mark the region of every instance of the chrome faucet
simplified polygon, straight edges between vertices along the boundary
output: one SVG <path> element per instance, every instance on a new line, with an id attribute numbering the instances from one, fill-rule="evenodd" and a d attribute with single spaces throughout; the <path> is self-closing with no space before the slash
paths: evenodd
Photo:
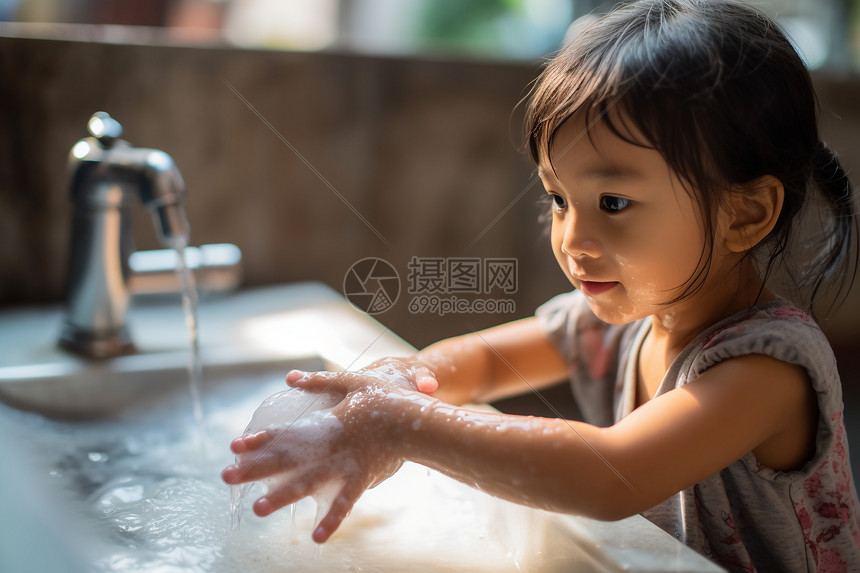
<path id="1" fill-rule="evenodd" d="M 129 285 L 129 257 L 134 250 L 131 229 L 131 208 L 137 197 L 152 214 L 160 242 L 166 247 L 181 249 L 187 246 L 190 229 L 183 205 L 186 195 L 183 179 L 172 158 L 163 151 L 134 147 L 120 138 L 122 126 L 105 112 L 96 112 L 87 123 L 90 136 L 77 142 L 70 152 L 70 196 L 74 205 L 68 279 L 68 297 L 65 318 L 59 343 L 64 348 L 90 358 L 105 358 L 134 351 L 126 322 L 126 313 L 130 296 Z"/>

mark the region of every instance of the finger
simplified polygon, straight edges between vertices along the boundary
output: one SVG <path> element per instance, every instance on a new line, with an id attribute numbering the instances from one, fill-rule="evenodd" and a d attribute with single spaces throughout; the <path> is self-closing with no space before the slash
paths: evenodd
<path id="1" fill-rule="evenodd" d="M 253 506 L 253 510 L 256 515 L 263 517 L 269 515 L 275 511 L 298 501 L 312 493 L 312 481 L 304 479 L 300 480 L 292 480 L 279 487 L 270 487 L 269 491 L 263 496 L 256 500 Z"/>
<path id="2" fill-rule="evenodd" d="M 230 448 L 234 454 L 242 454 L 256 450 L 263 446 L 271 441 L 272 437 L 270 433 L 265 430 L 251 434 L 247 434 L 234 439 L 231 443 Z"/>
<path id="3" fill-rule="evenodd" d="M 291 463 L 277 452 L 263 452 L 257 455 L 253 454 L 242 456 L 237 464 L 230 465 L 222 471 L 222 479 L 229 484 L 237 484 L 261 480 L 276 474 L 294 470 L 296 465 Z"/>
<path id="4" fill-rule="evenodd" d="M 298 380 L 307 375 L 307 373 L 300 370 L 295 369 L 288 372 L 286 376 L 286 383 L 291 386 L 292 386 L 294 382 Z"/>
<path id="5" fill-rule="evenodd" d="M 328 511 L 312 534 L 313 541 L 321 544 L 328 540 L 341 524 L 365 489 L 362 485 L 348 482 L 342 489 L 331 505 Z"/>
<path id="6" fill-rule="evenodd" d="M 221 473 L 221 478 L 225 483 L 230 484 L 235 484 L 242 483 L 238 481 L 241 477 L 241 470 L 238 465 L 234 464 L 224 468 Z"/>
<path id="7" fill-rule="evenodd" d="M 415 374 L 415 386 L 418 391 L 427 394 L 431 394 L 437 390 L 439 386 L 439 383 L 431 371 L 425 368 L 419 368 Z"/>
<path id="8" fill-rule="evenodd" d="M 337 392 L 345 394 L 353 390 L 356 385 L 355 380 L 355 373 L 345 372 L 336 372 L 324 371 L 311 373 L 294 370 L 287 374 L 286 381 L 289 386 L 301 388 L 311 391 L 324 392 Z"/>

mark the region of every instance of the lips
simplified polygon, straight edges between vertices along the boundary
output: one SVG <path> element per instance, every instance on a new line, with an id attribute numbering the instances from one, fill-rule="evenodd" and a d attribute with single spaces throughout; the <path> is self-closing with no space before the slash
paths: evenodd
<path id="1" fill-rule="evenodd" d="M 580 289 L 586 296 L 597 296 L 608 291 L 618 285 L 618 282 L 606 282 L 584 281 L 580 281 Z"/>

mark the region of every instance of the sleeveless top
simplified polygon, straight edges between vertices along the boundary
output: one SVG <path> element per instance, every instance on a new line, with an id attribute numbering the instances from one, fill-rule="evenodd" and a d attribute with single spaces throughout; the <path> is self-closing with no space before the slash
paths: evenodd
<path id="1" fill-rule="evenodd" d="M 720 361 L 750 354 L 762 354 L 805 369 L 818 398 L 819 416 L 815 454 L 800 471 L 776 471 L 758 463 L 752 452 L 695 485 L 677 493 L 642 515 L 693 549 L 730 571 L 777 571 L 860 572 L 860 507 L 851 471 L 844 423 L 841 385 L 834 356 L 828 341 L 812 319 L 780 298 L 755 306 L 715 324 L 692 341 L 673 361 L 655 395 L 659 395 L 686 384 Z M 624 325 L 609 325 L 599 320 L 591 311 L 584 296 L 575 291 L 557 296 L 537 309 L 536 317 L 568 364 L 572 391 L 586 422 L 601 426 L 613 425 L 635 408 L 638 351 L 651 325 L 648 318 Z"/>

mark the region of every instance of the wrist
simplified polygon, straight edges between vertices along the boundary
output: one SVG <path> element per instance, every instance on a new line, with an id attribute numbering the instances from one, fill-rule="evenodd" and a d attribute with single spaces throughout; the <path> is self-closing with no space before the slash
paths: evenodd
<path id="1" fill-rule="evenodd" d="M 414 458 L 417 453 L 416 449 L 423 440 L 427 432 L 431 431 L 430 418 L 440 400 L 421 392 L 402 389 L 398 389 L 387 393 L 382 400 L 382 404 L 377 414 L 377 431 L 381 433 L 379 437 L 390 445 L 394 454 L 402 460 Z"/>
<path id="2" fill-rule="evenodd" d="M 414 425 L 421 426 L 413 423 L 434 399 L 421 393 L 399 385 L 386 383 L 369 385 L 350 392 L 333 412 L 343 425 L 343 431 L 354 448 L 365 449 L 370 443 L 376 448 L 382 448 L 399 459 L 405 459 L 409 446 L 404 447 L 404 441 L 408 441 L 407 430 Z"/>

